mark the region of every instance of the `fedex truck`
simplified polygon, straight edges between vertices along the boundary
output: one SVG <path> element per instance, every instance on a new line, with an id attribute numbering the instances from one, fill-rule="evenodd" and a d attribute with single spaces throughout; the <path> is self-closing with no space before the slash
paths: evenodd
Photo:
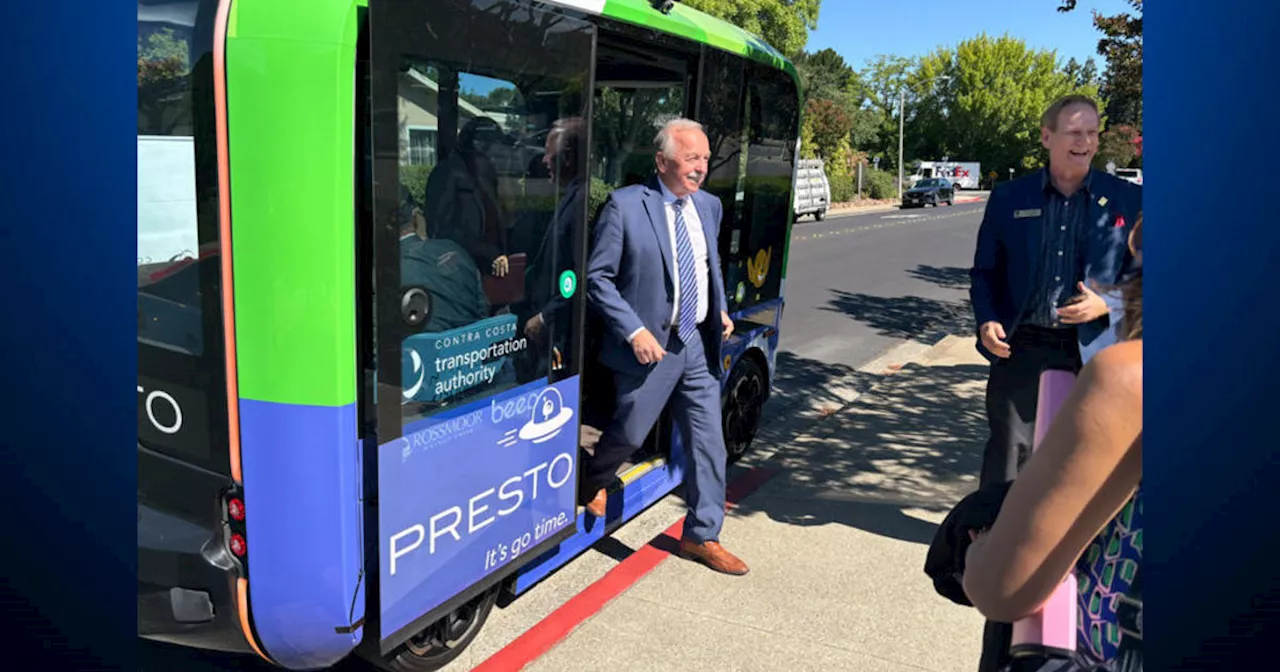
<path id="1" fill-rule="evenodd" d="M 945 178 L 953 182 L 957 189 L 978 189 L 981 171 L 979 162 L 952 161 L 920 161 L 916 173 L 909 178 L 912 184 L 919 180 L 934 177 Z"/>

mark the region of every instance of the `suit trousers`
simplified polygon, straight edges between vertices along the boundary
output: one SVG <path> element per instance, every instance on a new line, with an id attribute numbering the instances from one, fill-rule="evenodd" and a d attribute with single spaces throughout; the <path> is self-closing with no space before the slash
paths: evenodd
<path id="1" fill-rule="evenodd" d="M 1010 342 L 1011 354 L 1008 359 L 998 359 L 991 365 L 986 393 L 986 409 L 990 433 L 984 452 L 980 480 L 980 487 L 996 482 L 1012 481 L 1030 454 L 1033 445 L 1040 376 L 1045 370 L 1058 369 L 1078 373 L 1082 365 L 1075 329 L 1049 329 L 1023 325 L 1016 330 Z"/>
<path id="2" fill-rule="evenodd" d="M 1075 328 L 1051 329 L 1023 325 L 1016 330 L 1010 342 L 1011 354 L 1008 359 L 997 359 L 991 366 L 986 395 L 986 408 L 990 433 L 984 452 L 979 487 L 995 482 L 1012 481 L 1031 453 L 1034 440 L 1040 375 L 1046 370 L 1057 369 L 1079 373 L 1081 361 Z M 996 672 L 1008 663 L 1013 625 L 988 621 L 984 626 L 982 654 L 978 672 Z"/>
<path id="3" fill-rule="evenodd" d="M 684 447 L 685 463 L 685 497 L 688 509 L 684 527 L 684 538 L 697 543 L 719 540 L 725 512 L 726 458 L 721 416 L 720 384 L 709 370 L 704 345 L 700 337 L 691 338 L 692 343 L 683 343 L 674 330 L 669 334 L 666 354 L 661 361 L 638 372 L 615 372 L 617 396 L 614 414 L 583 471 L 582 485 L 584 497 L 588 497 L 614 480 L 618 468 L 639 449 L 670 400 L 673 420 Z"/>

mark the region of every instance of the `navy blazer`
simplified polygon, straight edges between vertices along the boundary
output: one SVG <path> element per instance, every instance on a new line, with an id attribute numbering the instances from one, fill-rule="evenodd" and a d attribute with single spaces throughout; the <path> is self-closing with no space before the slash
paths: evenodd
<path id="1" fill-rule="evenodd" d="M 971 278 L 970 296 L 978 328 L 988 321 L 999 321 L 1009 339 L 1015 333 L 1033 292 L 1042 289 L 1039 280 L 1044 230 L 1042 212 L 1046 205 L 1045 188 L 1046 168 L 1018 179 L 997 185 L 990 196 L 979 231 Z M 1136 262 L 1128 247 L 1128 238 L 1141 210 L 1141 187 L 1105 172 L 1093 170 L 1090 179 L 1089 209 L 1084 222 L 1087 229 L 1083 281 L 1100 293 L 1110 309 L 1109 314 L 1091 322 L 1076 326 L 1082 360 L 1087 361 L 1100 350 L 1118 341 L 1123 312 L 1122 298 L 1115 287 L 1136 270 Z M 997 358 L 983 346 L 979 336 L 978 349 L 990 362 Z"/>
<path id="2" fill-rule="evenodd" d="M 638 362 L 627 337 L 641 327 L 646 328 L 665 349 L 674 307 L 673 251 L 661 192 L 655 175 L 648 183 L 629 186 L 613 191 L 602 209 L 597 223 L 586 275 L 588 298 L 605 325 L 600 361 L 616 371 L 639 372 L 647 368 Z M 723 367 L 720 358 L 723 330 L 720 315 L 727 305 L 718 250 L 718 239 L 723 209 L 719 198 L 699 190 L 691 199 L 700 219 L 707 247 L 710 278 L 708 284 L 710 294 L 707 317 L 700 326 L 711 374 L 718 378 Z"/>

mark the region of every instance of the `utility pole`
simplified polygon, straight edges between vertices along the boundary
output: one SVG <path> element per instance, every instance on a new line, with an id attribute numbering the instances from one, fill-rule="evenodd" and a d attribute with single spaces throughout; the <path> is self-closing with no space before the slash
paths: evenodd
<path id="1" fill-rule="evenodd" d="M 904 170 L 903 162 L 904 156 L 904 120 L 905 98 L 905 85 L 900 90 L 899 122 L 900 120 L 899 137 L 898 168 L 898 197 L 901 202 L 903 194 Z"/>

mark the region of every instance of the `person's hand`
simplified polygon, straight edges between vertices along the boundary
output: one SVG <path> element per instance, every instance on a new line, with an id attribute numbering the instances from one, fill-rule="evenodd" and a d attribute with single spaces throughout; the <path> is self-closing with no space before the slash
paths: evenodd
<path id="1" fill-rule="evenodd" d="M 503 277 L 509 272 L 509 263 L 507 255 L 497 257 L 493 262 L 492 267 L 492 274 L 497 277 Z"/>
<path id="2" fill-rule="evenodd" d="M 998 321 L 990 321 L 983 324 L 980 329 L 980 334 L 983 346 L 993 354 L 1000 358 L 1008 358 L 1011 353 L 1011 347 L 1004 341 L 1007 337 L 1003 327 Z"/>
<path id="3" fill-rule="evenodd" d="M 1076 299 L 1069 305 L 1057 310 L 1057 314 L 1064 323 L 1074 325 L 1093 321 L 1107 314 L 1108 308 L 1104 300 L 1083 282 L 1079 282 L 1077 286 L 1080 293 Z"/>
<path id="4" fill-rule="evenodd" d="M 412 211 L 412 220 L 414 229 L 418 236 L 425 238 L 426 236 L 426 223 L 425 218 L 422 212 L 418 207 L 414 207 Z"/>
<path id="5" fill-rule="evenodd" d="M 723 330 L 723 339 L 727 341 L 734 330 L 734 324 L 726 312 L 722 310 L 721 314 Z"/>
<path id="6" fill-rule="evenodd" d="M 527 338 L 536 342 L 540 342 L 545 325 L 541 313 L 537 313 L 527 321 L 524 327 L 524 333 Z"/>
<path id="7" fill-rule="evenodd" d="M 643 365 L 647 365 L 660 362 L 665 354 L 665 350 L 661 347 L 654 336 L 647 329 L 643 329 L 635 336 L 631 344 L 637 360 Z"/>

